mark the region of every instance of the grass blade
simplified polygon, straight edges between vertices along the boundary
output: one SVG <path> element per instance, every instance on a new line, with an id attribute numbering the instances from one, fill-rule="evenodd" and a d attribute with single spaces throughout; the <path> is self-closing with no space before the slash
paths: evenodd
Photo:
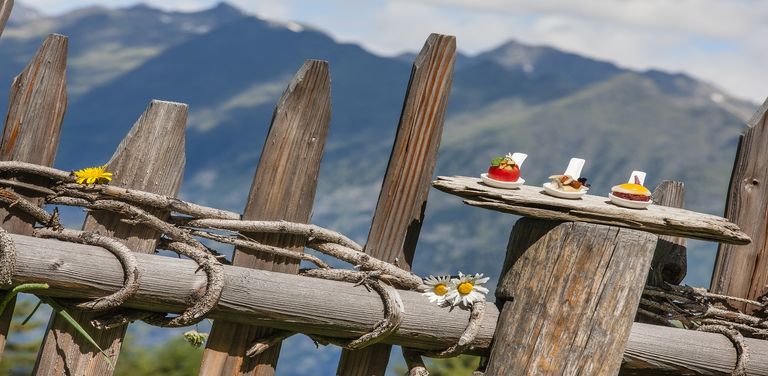
<path id="1" fill-rule="evenodd" d="M 44 296 L 40 296 L 41 301 L 49 305 L 71 325 L 81 335 L 104 356 L 110 367 L 114 369 L 115 367 L 108 355 L 104 351 L 92 337 L 85 330 L 69 313 L 65 311 L 64 307 L 59 304 L 49 297 Z"/>
<path id="2" fill-rule="evenodd" d="M 0 302 L 0 314 L 3 313 L 7 305 L 15 298 L 18 293 L 24 292 L 32 290 L 45 289 L 49 288 L 49 284 L 39 283 L 29 283 L 25 284 L 19 285 L 9 291 L 3 298 Z"/>
<path id="3" fill-rule="evenodd" d="M 21 324 L 21 326 L 24 326 L 33 316 L 39 308 L 43 302 L 40 300 L 39 299 L 36 305 L 29 315 L 27 316 Z"/>

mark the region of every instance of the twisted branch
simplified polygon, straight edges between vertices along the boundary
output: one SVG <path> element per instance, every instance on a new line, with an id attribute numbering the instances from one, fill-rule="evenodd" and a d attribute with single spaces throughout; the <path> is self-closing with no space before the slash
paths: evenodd
<path id="1" fill-rule="evenodd" d="M 768 322 L 765 318 L 768 313 L 768 304 L 754 300 L 711 293 L 705 289 L 686 286 L 667 285 L 661 288 L 646 286 L 641 299 L 638 311 L 639 316 L 660 324 L 670 326 L 682 326 L 688 329 L 697 329 L 703 326 L 717 326 L 726 327 L 748 337 L 764 339 L 768 337 Z M 730 303 L 736 302 L 747 303 L 757 308 L 750 314 L 741 311 Z"/>
<path id="2" fill-rule="evenodd" d="M 122 266 L 124 274 L 124 285 L 117 291 L 109 295 L 95 299 L 91 301 L 77 304 L 75 306 L 82 309 L 87 309 L 95 311 L 101 311 L 110 309 L 121 305 L 138 291 L 139 285 L 139 276 L 138 263 L 130 250 L 126 246 L 115 239 L 90 232 L 80 231 L 65 229 L 58 231 L 47 228 L 35 229 L 35 236 L 43 238 L 54 238 L 60 240 L 89 245 L 99 246 L 108 250 L 119 260 Z"/>
<path id="3" fill-rule="evenodd" d="M 340 233 L 314 225 L 277 221 L 244 221 L 238 213 L 203 206 L 166 196 L 113 186 L 75 184 L 73 176 L 67 172 L 48 167 L 19 162 L 0 162 L 0 186 L 25 189 L 34 197 L 40 197 L 48 204 L 72 206 L 118 214 L 122 222 L 147 226 L 161 234 L 160 246 L 171 250 L 196 262 L 206 274 L 207 283 L 204 291 L 194 297 L 192 305 L 176 317 L 167 317 L 163 314 L 124 309 L 92 320 L 90 324 L 99 329 L 109 329 L 137 320 L 143 320 L 154 325 L 176 327 L 190 325 L 200 321 L 217 303 L 223 288 L 223 272 L 218 253 L 206 247 L 197 239 L 201 238 L 280 256 L 308 261 L 316 265 L 318 269 L 302 270 L 301 275 L 352 282 L 375 291 L 383 299 L 384 317 L 367 333 L 352 341 L 322 337 L 317 340 L 336 343 L 349 349 L 358 349 L 379 342 L 398 328 L 403 319 L 403 304 L 394 286 L 416 290 L 422 282 L 421 278 L 396 266 L 365 254 L 362 246 Z M 125 273 L 124 287 L 113 294 L 88 302 L 75 304 L 79 308 L 102 310 L 117 307 L 139 288 L 139 274 L 135 259 L 130 251 L 115 238 L 87 232 L 63 229 L 58 222 L 57 211 L 52 215 L 12 191 L 0 189 L 0 202 L 30 217 L 43 226 L 35 231 L 36 236 L 101 246 L 113 253 L 120 261 Z M 260 243 L 240 233 L 290 234 L 306 239 L 305 246 L 355 266 L 356 270 L 333 269 L 325 262 L 313 255 Z M 476 303 L 466 331 L 457 344 L 440 353 L 444 356 L 453 355 L 467 349 L 478 329 L 477 320 L 482 317 L 484 305 Z M 6 245 L 0 255 L 0 283 L 9 283 L 13 265 L 12 241 L 0 231 L 0 246 Z M 247 353 L 252 357 L 293 334 L 289 332 L 277 332 L 272 336 L 255 341 Z M 149 211 L 158 210 L 172 213 L 168 220 L 163 220 Z M 221 231 L 238 233 L 231 236 L 219 234 Z"/>

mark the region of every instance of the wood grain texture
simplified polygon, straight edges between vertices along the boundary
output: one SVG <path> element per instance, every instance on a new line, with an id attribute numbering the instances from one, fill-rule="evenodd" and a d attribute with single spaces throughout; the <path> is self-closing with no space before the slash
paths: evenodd
<path id="1" fill-rule="evenodd" d="M 718 250 L 710 290 L 714 292 L 753 299 L 768 293 L 768 218 L 766 211 L 768 204 L 768 161 L 765 157 L 765 152 L 768 148 L 768 98 L 748 124 L 748 128 L 741 137 L 732 173 L 726 205 L 725 216 L 738 225 L 754 240 L 751 244 L 739 246 L 721 244 Z M 744 303 L 736 306 L 745 310 Z"/>
<path id="2" fill-rule="evenodd" d="M 495 294 L 503 304 L 485 376 L 534 375 L 612 375 L 619 371 L 623 350 L 627 342 L 656 244 L 656 236 L 645 232 L 587 223 L 561 222 L 524 218 L 517 222 L 511 236 L 504 268 Z"/>
<path id="3" fill-rule="evenodd" d="M 187 114 L 187 104 L 153 100 L 117 148 L 108 165 L 108 170 L 114 173 L 111 185 L 144 190 L 162 195 L 175 196 L 181 184 L 185 162 L 185 133 Z M 38 355 L 34 371 L 36 375 L 110 375 L 113 371 L 102 355 L 59 316 L 54 313 L 44 339 L 43 346 Z M 83 226 L 84 231 L 93 231 L 120 239 L 133 251 L 143 253 L 154 253 L 159 234 L 146 226 L 122 223 L 118 214 L 96 212 L 88 215 Z M 127 326 L 110 330 L 100 331 L 93 328 L 88 322 L 97 314 L 72 310 L 71 314 L 91 335 L 112 359 L 116 363 Z M 152 211 L 161 218 L 169 213 Z"/>
<path id="4" fill-rule="evenodd" d="M 687 240 L 683 237 L 669 236 L 664 235 L 659 236 L 657 245 L 649 272 L 647 284 L 652 286 L 661 287 L 665 282 L 671 284 L 680 284 L 686 275 L 687 269 Z M 678 208 L 682 208 L 684 204 L 684 183 L 675 181 L 662 181 L 654 190 L 652 194 L 654 204 Z"/>
<path id="5" fill-rule="evenodd" d="M 13 7 L 14 1 L 12 0 L 0 0 L 0 36 L 2 36 L 3 31 L 8 20 L 10 16 L 11 11 Z"/>
<path id="6" fill-rule="evenodd" d="M 234 266 L 224 266 L 225 282 L 220 302 L 208 317 L 244 324 L 264 326 L 327 336 L 355 337 L 365 333 L 382 318 L 383 306 L 378 294 L 363 287 L 347 283 Z M 18 258 L 13 280 L 14 284 L 35 281 L 51 284 L 51 288 L 44 291 L 46 295 L 75 298 L 102 296 L 118 289 L 122 283 L 122 270 L 117 259 L 106 250 L 96 247 L 18 235 L 14 235 Z M 137 294 L 126 302 L 127 307 L 166 312 L 180 312 L 188 303 L 188 297 L 205 286 L 205 274 L 196 270 L 198 265 L 189 260 L 155 255 L 136 254 L 142 281 Z M 408 343 L 416 348 L 431 349 L 444 349 L 458 340 L 469 320 L 468 310 L 442 308 L 430 303 L 421 293 L 412 291 L 399 291 L 405 310 L 404 320 L 399 330 L 386 340 L 390 343 Z M 489 309 L 484 317 L 478 338 L 473 344 L 480 348 L 487 348 L 493 335 L 497 311 Z"/>
<path id="7" fill-rule="evenodd" d="M 66 69 L 68 42 L 66 37 L 59 35 L 50 35 L 44 41 L 35 55 L 25 68 L 14 80 L 10 90 L 8 111 L 0 145 L 0 160 L 12 160 L 52 166 L 58 147 L 63 117 L 67 106 L 66 87 Z M 4 208 L 0 208 L 0 220 L 4 229 L 12 233 L 23 234 L 31 234 L 34 220 L 21 213 L 11 213 Z M 15 303 L 15 298 L 0 316 L 0 359 L 3 353 Z M 3 0 L 0 4 L 0 35 L 14 2 Z M 17 190 L 20 195 L 40 205 L 42 201 L 38 199 L 29 199 L 23 190 Z"/>
<path id="8" fill-rule="evenodd" d="M 620 375 L 680 375 L 684 374 L 711 375 L 730 375 L 736 361 L 736 355 L 733 346 L 725 336 L 702 332 L 635 323 L 630 336 L 628 345 L 624 353 L 624 361 Z M 746 368 L 748 375 L 768 375 L 768 341 L 746 338 L 745 342 L 751 355 Z M 730 347 L 732 351 L 723 351 Z"/>
<path id="9" fill-rule="evenodd" d="M 10 90 L 9 107 L 5 122 L 0 150 L 0 160 L 13 160 L 51 166 L 56 155 L 62 122 L 67 105 L 66 86 L 66 71 L 68 40 L 65 36 L 52 34 L 45 39 L 36 54 L 21 73 L 15 77 Z M 32 223 L 29 218 L 10 217 L 5 209 L 0 209 L 4 228 L 13 233 L 31 233 Z"/>
<path id="10" fill-rule="evenodd" d="M 430 184 L 433 174 L 442 133 L 445 113 L 452 83 L 456 48 L 456 37 L 431 33 L 414 63 L 395 140 L 365 247 L 365 252 L 389 263 L 394 263 L 404 269 L 410 270 L 423 218 Z M 337 370 L 338 375 L 361 376 L 384 375 L 390 354 L 390 345 L 376 344 L 355 352 L 344 350 Z"/>
<path id="11" fill-rule="evenodd" d="M 667 235 L 737 244 L 748 244 L 751 238 L 736 224 L 722 217 L 661 205 L 652 205 L 643 210 L 624 208 L 611 204 L 608 198 L 588 195 L 576 200 L 556 198 L 543 193 L 543 188 L 523 185 L 520 189 L 508 190 L 490 187 L 481 183 L 479 178 L 465 177 L 440 177 L 432 183 L 435 188 L 465 198 L 465 204 L 530 217 L 544 219 L 594 223 L 622 227 L 650 232 L 661 235 Z"/>
<path id="12" fill-rule="evenodd" d="M 285 220 L 295 222 L 308 223 L 311 217 L 319 170 L 331 116 L 330 74 L 327 61 L 309 60 L 300 68 L 278 102 L 256 172 L 243 216 L 247 220 Z M 272 333 L 271 329 L 220 321 L 216 321 L 207 342 L 199 375 L 274 375 L 280 349 L 279 344 L 255 357 L 246 357 L 245 353 L 255 339 Z M 299 264 L 296 260 L 243 249 L 235 249 L 233 265 L 294 274 L 298 272 Z M 306 238 L 294 236 L 262 234 L 244 234 L 260 243 L 302 251 Z"/>
<path id="13" fill-rule="evenodd" d="M 345 283 L 231 266 L 225 266 L 226 284 L 219 304 L 209 317 L 253 325 L 260 325 L 312 334 L 353 337 L 363 333 L 381 317 L 381 299 L 373 292 Z M 39 293 L 56 297 L 89 299 L 115 292 L 122 284 L 122 270 L 116 258 L 102 248 L 19 235 L 12 235 L 17 247 L 18 264 L 13 277 L 14 285 L 30 282 L 47 282 L 53 287 Z M 624 356 L 625 370 L 643 368 L 657 371 L 684 367 L 719 374 L 728 370 L 735 362 L 735 351 L 730 342 L 721 335 L 634 323 Z M 137 294 L 126 303 L 128 307 L 164 312 L 179 312 L 187 306 L 186 297 L 204 287 L 205 275 L 196 271 L 197 266 L 193 261 L 155 255 L 137 254 L 143 281 Z M 405 319 L 399 330 L 386 340 L 390 343 L 424 349 L 443 349 L 457 339 L 465 328 L 469 316 L 466 310 L 450 310 L 438 307 L 416 292 L 400 291 L 405 309 Z M 471 352 L 480 354 L 487 352 L 494 332 L 499 312 L 495 305 L 490 304 Z M 748 367 L 750 374 L 768 375 L 768 341 L 746 339 L 752 355 Z"/>

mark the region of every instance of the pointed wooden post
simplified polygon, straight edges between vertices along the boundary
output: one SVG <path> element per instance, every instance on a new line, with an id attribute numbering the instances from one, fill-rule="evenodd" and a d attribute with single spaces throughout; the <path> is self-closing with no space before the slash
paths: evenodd
<path id="1" fill-rule="evenodd" d="M 285 220 L 295 222 L 309 223 L 311 216 L 318 176 L 331 116 L 330 74 L 327 61 L 307 60 L 299 70 L 283 94 L 276 108 L 243 215 L 244 220 Z M 245 353 L 255 339 L 270 335 L 272 329 L 238 324 L 217 320 L 214 324 L 204 352 L 200 375 L 274 375 L 281 345 L 275 346 L 255 357 L 246 357 Z M 236 249 L 233 264 L 237 266 L 296 274 L 300 268 L 298 260 L 279 257 L 250 250 Z M 289 235 L 243 234 L 261 243 L 302 251 L 307 239 Z"/>
<path id="2" fill-rule="evenodd" d="M 502 305 L 485 376 L 538 375 L 614 375 L 618 373 L 626 345 L 656 245 L 656 235 L 640 231 L 587 223 L 562 222 L 524 218 L 515 225 L 509 243 L 507 257 L 496 293 L 497 303 Z"/>
<path id="3" fill-rule="evenodd" d="M 0 0 L 0 36 L 2 36 L 3 31 L 12 10 L 14 2 L 13 0 Z"/>
<path id="4" fill-rule="evenodd" d="M 185 135 L 187 108 L 185 104 L 153 100 L 120 144 L 108 164 L 108 170 L 114 173 L 111 185 L 139 189 L 163 195 L 175 196 L 181 184 L 185 162 Z M 114 371 L 101 354 L 93 347 L 64 320 L 54 312 L 45 336 L 42 349 L 38 355 L 34 375 L 111 375 Z M 84 230 L 120 238 L 132 251 L 149 254 L 154 253 L 159 234 L 145 226 L 122 223 L 118 215 L 98 212 L 88 215 L 83 226 Z M 70 314 L 80 323 L 108 354 L 112 362 L 116 363 L 127 326 L 101 331 L 91 327 L 89 320 L 100 314 L 71 310 Z M 152 211 L 161 218 L 169 214 Z"/>
<path id="5" fill-rule="evenodd" d="M 13 81 L 9 98 L 9 108 L 4 127 L 2 143 L 0 147 L 0 159 L 5 160 L 15 160 L 48 165 L 52 165 L 56 154 L 61 127 L 67 103 L 66 86 L 67 38 L 61 35 L 53 34 L 47 37 L 29 64 Z M 1 208 L 3 216 L 3 227 L 10 232 L 31 234 L 32 228 L 30 221 L 15 217 L 6 218 L 7 212 Z"/>
<path id="6" fill-rule="evenodd" d="M 47 37 L 31 61 L 19 75 L 14 79 L 9 96 L 9 107 L 0 144 L 0 160 L 13 160 L 52 166 L 59 142 L 61 126 L 67 103 L 66 87 L 67 37 L 54 34 Z M 13 233 L 31 235 L 34 221 L 30 218 L 21 218 L 9 215 L 7 210 L 0 208 L 0 220 L 4 229 Z M 16 301 L 9 303 L 0 317 L 0 359 L 6 343 L 6 338 Z M 0 3 L 0 34 L 12 6 L 11 0 Z M 24 191 L 17 192 L 23 196 Z"/>
<path id="7" fill-rule="evenodd" d="M 741 137 L 732 173 L 726 206 L 725 216 L 740 227 L 753 239 L 751 244 L 738 246 L 729 244 L 720 244 L 711 283 L 711 292 L 751 299 L 755 299 L 768 294 L 768 229 L 768 217 L 765 212 L 768 205 L 768 159 L 764 156 L 768 147 L 768 98 L 748 123 L 748 128 Z M 742 309 L 749 309 L 743 303 L 732 303 Z"/>
<path id="8" fill-rule="evenodd" d="M 661 235 L 658 240 L 648 277 L 647 284 L 654 286 L 661 287 L 664 283 L 677 284 L 681 283 L 685 276 L 687 271 L 686 238 L 674 236 Z M 682 208 L 684 204 L 684 183 L 676 181 L 662 181 L 655 189 L 652 195 L 654 204 L 673 207 Z"/>
<path id="9" fill-rule="evenodd" d="M 403 269 L 410 270 L 423 218 L 442 133 L 444 118 L 451 87 L 456 50 L 456 37 L 431 33 L 414 63 L 397 133 L 366 245 L 365 252 L 385 261 L 399 265 Z M 356 351 L 344 350 L 337 370 L 337 375 L 352 376 L 384 375 L 389 358 L 391 345 L 375 344 Z"/>

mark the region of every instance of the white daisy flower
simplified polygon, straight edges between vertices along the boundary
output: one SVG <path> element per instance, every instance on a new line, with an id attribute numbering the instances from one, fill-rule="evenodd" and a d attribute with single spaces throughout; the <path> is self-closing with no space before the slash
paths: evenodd
<path id="1" fill-rule="evenodd" d="M 431 275 L 429 277 L 424 279 L 423 284 L 419 286 L 419 290 L 422 291 L 422 295 L 427 296 L 430 302 L 442 305 L 446 303 L 446 296 L 450 293 L 453 288 L 450 276 L 441 276 L 435 277 Z"/>
<path id="2" fill-rule="evenodd" d="M 489 290 L 481 285 L 485 283 L 490 279 L 487 277 L 483 278 L 483 273 L 477 273 L 474 275 L 465 275 L 459 271 L 459 278 L 451 280 L 452 287 L 445 298 L 445 300 L 455 307 L 460 304 L 467 307 L 471 306 L 476 301 L 485 301 L 485 295 Z"/>

